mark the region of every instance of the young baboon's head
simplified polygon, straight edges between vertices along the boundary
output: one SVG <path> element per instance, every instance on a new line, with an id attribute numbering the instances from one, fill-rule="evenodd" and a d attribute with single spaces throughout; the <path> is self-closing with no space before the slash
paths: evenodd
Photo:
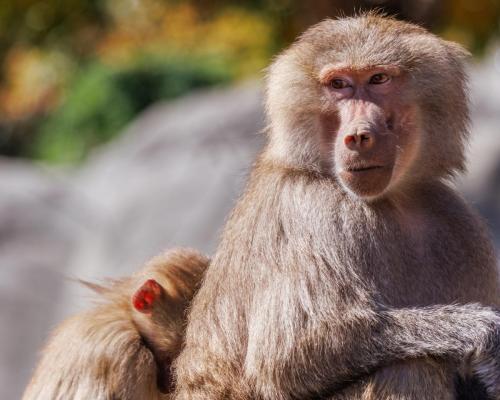
<path id="1" fill-rule="evenodd" d="M 173 381 L 171 367 L 173 361 L 181 351 L 188 306 L 198 288 L 205 270 L 210 261 L 204 256 L 192 250 L 172 250 L 151 260 L 148 264 L 131 279 L 132 293 L 130 304 L 132 311 L 132 317 L 145 346 L 151 351 L 158 366 L 157 385 L 159 390 L 163 393 L 170 393 L 173 389 Z"/>
<path id="2" fill-rule="evenodd" d="M 337 179 L 346 191 L 364 199 L 378 198 L 417 181 L 442 178 L 464 169 L 464 143 L 467 137 L 468 115 L 467 97 L 465 92 L 466 78 L 463 65 L 468 53 L 456 44 L 445 41 L 416 25 L 370 13 L 359 17 L 334 20 L 328 19 L 310 28 L 288 49 L 277 58 L 269 70 L 267 93 L 267 108 L 270 125 L 270 144 L 267 154 L 271 157 L 302 168 L 309 168 L 329 173 Z"/>

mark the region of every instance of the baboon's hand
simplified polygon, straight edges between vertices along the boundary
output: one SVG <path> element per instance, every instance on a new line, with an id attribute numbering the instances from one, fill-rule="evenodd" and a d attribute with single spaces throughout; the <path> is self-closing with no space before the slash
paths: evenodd
<path id="1" fill-rule="evenodd" d="M 491 311 L 494 315 L 491 322 L 491 327 L 484 342 L 472 353 L 470 361 L 472 372 L 485 386 L 492 399 L 500 400 L 500 312 Z"/>

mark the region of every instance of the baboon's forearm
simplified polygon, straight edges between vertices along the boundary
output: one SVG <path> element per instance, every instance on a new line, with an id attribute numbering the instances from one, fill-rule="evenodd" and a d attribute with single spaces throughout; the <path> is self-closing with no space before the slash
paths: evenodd
<path id="1" fill-rule="evenodd" d="M 474 305 L 453 305 L 403 309 L 386 309 L 378 312 L 365 323 L 365 331 L 346 339 L 343 347 L 337 350 L 343 354 L 336 354 L 332 357 L 340 361 L 334 364 L 343 366 L 333 373 L 332 388 L 341 387 L 354 379 L 372 372 L 381 367 L 413 358 L 426 357 L 437 357 L 460 362 L 468 355 L 474 354 L 478 360 L 496 362 L 496 351 L 500 321 L 500 315 L 492 309 L 473 304 Z"/>

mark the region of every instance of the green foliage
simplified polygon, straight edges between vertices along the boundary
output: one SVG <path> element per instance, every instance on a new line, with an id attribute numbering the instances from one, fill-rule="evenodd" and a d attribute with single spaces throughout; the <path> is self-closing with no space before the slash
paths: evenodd
<path id="1" fill-rule="evenodd" d="M 63 47 L 77 55 L 81 55 L 90 44 L 89 37 L 106 25 L 107 21 L 105 2 L 101 0 L 47 0 L 43 1 L 37 0 L 2 0 L 0 10 L 0 60 L 4 57 L 10 47 L 19 43 L 41 46 L 54 45 L 58 47 Z"/>
<path id="2" fill-rule="evenodd" d="M 124 69 L 115 68 L 98 63 L 93 63 L 81 70 L 68 90 L 60 108 L 47 118 L 42 124 L 32 149 L 33 157 L 52 162 L 73 162 L 82 160 L 89 151 L 98 144 L 105 142 L 115 136 L 135 116 L 153 102 L 163 99 L 171 99 L 196 88 L 227 82 L 231 79 L 228 69 L 208 60 L 186 59 L 152 60 L 145 58 Z"/>
<path id="3" fill-rule="evenodd" d="M 500 2 L 496 0 L 417 0 L 413 1 L 393 0 L 324 0 L 313 2 L 294 0 L 243 0 L 238 2 L 223 0 L 2 0 L 0 14 L 0 155 L 32 157 L 53 162 L 75 162 L 83 159 L 93 147 L 112 138 L 143 109 L 157 100 L 174 98 L 196 88 L 248 77 L 263 69 L 271 57 L 308 26 L 326 17 L 377 7 L 400 18 L 418 22 L 449 39 L 460 42 L 476 54 L 480 54 L 500 36 Z"/>

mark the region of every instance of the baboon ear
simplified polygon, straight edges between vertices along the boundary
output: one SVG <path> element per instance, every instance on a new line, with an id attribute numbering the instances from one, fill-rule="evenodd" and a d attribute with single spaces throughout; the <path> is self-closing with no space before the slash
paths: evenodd
<path id="1" fill-rule="evenodd" d="M 138 311 L 142 313 L 151 313 L 153 308 L 155 304 L 163 294 L 163 289 L 157 281 L 153 279 L 149 279 L 136 291 L 132 297 L 132 303 L 134 308 Z"/>

